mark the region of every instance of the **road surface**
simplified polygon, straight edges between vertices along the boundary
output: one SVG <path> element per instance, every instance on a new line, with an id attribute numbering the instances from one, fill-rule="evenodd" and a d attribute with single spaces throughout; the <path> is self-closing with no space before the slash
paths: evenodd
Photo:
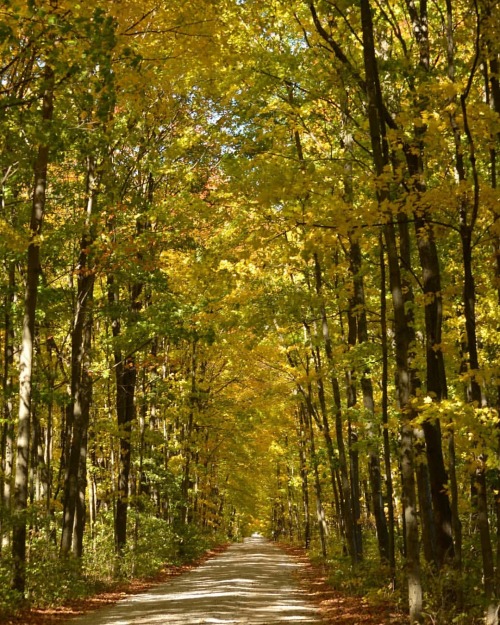
<path id="1" fill-rule="evenodd" d="M 309 625 L 321 623 L 317 608 L 309 602 L 305 593 L 299 589 L 293 573 L 300 570 L 300 565 L 274 545 L 259 536 L 254 536 L 241 543 L 232 545 L 228 550 L 197 568 L 139 595 L 132 596 L 116 604 L 68 621 L 68 625 L 187 625 L 210 624 L 292 624 Z"/>

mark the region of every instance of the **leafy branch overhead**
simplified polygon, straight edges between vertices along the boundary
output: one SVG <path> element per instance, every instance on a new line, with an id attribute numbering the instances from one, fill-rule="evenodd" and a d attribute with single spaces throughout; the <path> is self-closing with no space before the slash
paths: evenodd
<path id="1" fill-rule="evenodd" d="M 495 623 L 500 592 L 498 415 L 499 411 L 500 235 L 498 176 L 500 125 L 499 46 L 500 10 L 494 0 L 336 0 L 236 0 L 41 2 L 7 1 L 0 10 L 0 325 L 2 401 L 0 420 L 0 611 L 9 615 L 26 596 L 36 605 L 60 601 L 103 581 L 152 573 L 166 561 L 179 561 L 214 543 L 259 531 L 275 539 L 301 544 L 324 559 L 341 588 L 354 588 L 363 573 L 362 592 L 402 604 L 413 622 Z"/>

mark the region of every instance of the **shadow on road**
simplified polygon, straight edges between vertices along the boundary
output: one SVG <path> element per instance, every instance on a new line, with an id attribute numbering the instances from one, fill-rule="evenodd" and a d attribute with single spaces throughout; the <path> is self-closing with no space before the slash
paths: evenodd
<path id="1" fill-rule="evenodd" d="M 233 624 L 275 624 L 285 623 L 316 624 L 321 622 L 316 608 L 308 603 L 306 595 L 297 588 L 293 574 L 299 567 L 291 558 L 261 537 L 251 537 L 240 544 L 234 545 L 224 553 L 182 576 L 142 594 L 131 597 L 112 606 L 70 621 L 67 625 L 164 625 Z"/>

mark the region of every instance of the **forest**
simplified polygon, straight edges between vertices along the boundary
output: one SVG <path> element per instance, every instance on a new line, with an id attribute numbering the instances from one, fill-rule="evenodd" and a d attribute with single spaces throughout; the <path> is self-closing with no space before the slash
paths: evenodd
<path id="1" fill-rule="evenodd" d="M 329 568 L 331 584 L 347 592 L 391 600 L 407 613 L 409 623 L 498 623 L 500 592 L 500 5 L 494 0 L 3 0 L 0 7 L 0 381 L 0 614 L 12 614 L 20 605 L 55 605 L 117 580 L 152 574 L 166 562 L 183 562 L 213 545 L 258 531 L 272 539 L 302 546 Z"/>

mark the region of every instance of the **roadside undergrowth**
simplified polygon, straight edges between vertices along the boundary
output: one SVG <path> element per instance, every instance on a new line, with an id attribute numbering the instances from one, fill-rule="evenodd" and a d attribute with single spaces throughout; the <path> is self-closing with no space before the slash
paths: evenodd
<path id="1" fill-rule="evenodd" d="M 92 611 L 117 602 L 127 596 L 142 593 L 154 586 L 165 582 L 195 567 L 199 566 L 209 559 L 225 551 L 230 543 L 223 543 L 205 550 L 203 554 L 195 558 L 186 557 L 186 561 L 181 564 L 167 564 L 161 567 L 156 573 L 141 577 L 119 581 L 115 580 L 101 585 L 99 592 L 93 586 L 89 586 L 89 594 L 65 600 L 58 604 L 42 607 L 33 605 L 19 609 L 10 614 L 4 614 L 0 622 L 4 625 L 56 625 L 76 616 Z"/>
<path id="2" fill-rule="evenodd" d="M 333 566 L 321 559 L 309 554 L 304 548 L 287 544 L 279 543 L 280 547 L 303 565 L 297 576 L 299 583 L 308 596 L 310 600 L 318 606 L 322 618 L 327 625 L 400 625 L 405 622 L 405 615 L 396 601 L 374 593 L 362 593 L 360 588 L 350 590 L 337 588 L 332 577 Z"/>

